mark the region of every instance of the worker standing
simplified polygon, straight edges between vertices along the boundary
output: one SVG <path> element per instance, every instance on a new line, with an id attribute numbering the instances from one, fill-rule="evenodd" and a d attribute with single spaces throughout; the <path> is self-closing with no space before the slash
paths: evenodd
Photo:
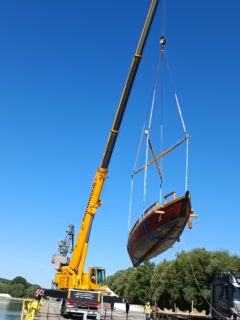
<path id="1" fill-rule="evenodd" d="M 128 316 L 130 305 L 129 299 L 126 297 L 124 297 L 123 300 L 124 304 L 125 302 L 126 314 L 126 318 L 128 318 Z"/>
<path id="2" fill-rule="evenodd" d="M 146 316 L 146 320 L 150 320 L 150 316 L 151 310 L 150 304 L 151 303 L 147 302 L 144 308 L 144 312 Z"/>
<path id="3" fill-rule="evenodd" d="M 112 300 L 111 305 L 111 319 L 112 319 L 114 308 L 114 302 Z"/>
<path id="4" fill-rule="evenodd" d="M 156 302 L 155 303 L 152 307 L 152 316 L 153 320 L 157 320 L 159 311 L 159 309 Z"/>

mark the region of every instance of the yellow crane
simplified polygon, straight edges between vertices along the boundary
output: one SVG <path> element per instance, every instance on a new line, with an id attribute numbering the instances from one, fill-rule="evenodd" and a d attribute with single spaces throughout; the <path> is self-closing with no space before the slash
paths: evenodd
<path id="1" fill-rule="evenodd" d="M 131 90 L 138 68 L 151 25 L 158 5 L 159 0 L 152 0 L 148 12 L 136 50 L 130 68 L 128 75 L 120 100 L 115 117 L 107 142 L 100 166 L 96 172 L 92 186 L 92 188 L 84 215 L 73 252 L 70 259 L 67 263 L 60 263 L 58 266 L 56 275 L 53 283 L 60 289 L 100 290 L 105 290 L 105 269 L 98 267 L 91 267 L 88 269 L 88 273 L 84 273 L 84 266 L 87 253 L 89 240 L 94 217 L 98 208 L 102 203 L 100 199 L 103 186 L 108 172 L 108 168 L 114 147 L 118 134 L 128 100 Z"/>

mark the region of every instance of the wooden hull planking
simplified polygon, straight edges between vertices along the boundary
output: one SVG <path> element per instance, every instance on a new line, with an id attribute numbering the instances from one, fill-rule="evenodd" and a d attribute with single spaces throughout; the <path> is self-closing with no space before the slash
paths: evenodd
<path id="1" fill-rule="evenodd" d="M 131 231 L 129 236 L 127 249 L 134 267 L 138 266 L 142 262 L 152 258 L 162 253 L 172 247 L 176 241 L 179 241 L 179 238 L 183 231 L 188 221 L 192 211 L 191 206 L 190 196 L 189 192 L 186 192 L 185 196 L 177 198 L 160 207 L 157 202 L 144 212 L 142 218 L 137 221 Z"/>

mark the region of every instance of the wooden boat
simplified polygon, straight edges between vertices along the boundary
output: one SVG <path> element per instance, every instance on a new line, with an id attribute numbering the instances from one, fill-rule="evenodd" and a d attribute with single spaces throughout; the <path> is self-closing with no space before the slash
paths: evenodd
<path id="1" fill-rule="evenodd" d="M 196 216 L 192 213 L 190 197 L 188 190 L 184 196 L 176 198 L 176 193 L 173 192 L 164 197 L 164 205 L 160 205 L 156 202 L 145 211 L 141 219 L 136 222 L 129 235 L 127 249 L 134 267 L 138 266 L 142 262 L 152 258 L 162 253 L 171 247 L 178 240 L 191 216 Z M 173 200 L 169 202 L 166 201 L 169 196 L 173 196 Z"/>

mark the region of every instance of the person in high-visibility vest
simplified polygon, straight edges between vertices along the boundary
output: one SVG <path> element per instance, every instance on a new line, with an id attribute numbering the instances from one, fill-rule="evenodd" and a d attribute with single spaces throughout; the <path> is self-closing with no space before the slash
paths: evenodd
<path id="1" fill-rule="evenodd" d="M 144 308 L 144 311 L 146 316 L 146 320 L 149 320 L 150 318 L 151 309 L 150 304 L 151 303 L 147 302 Z"/>

